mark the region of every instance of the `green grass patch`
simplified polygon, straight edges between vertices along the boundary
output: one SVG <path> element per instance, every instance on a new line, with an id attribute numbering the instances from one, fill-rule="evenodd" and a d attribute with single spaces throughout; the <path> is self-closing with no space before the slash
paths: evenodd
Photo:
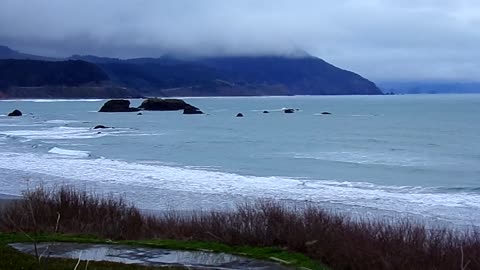
<path id="1" fill-rule="evenodd" d="M 279 248 L 261 247 L 237 246 L 230 246 L 214 242 L 167 240 L 112 241 L 85 235 L 73 235 L 47 234 L 45 235 L 37 235 L 33 238 L 38 242 L 68 242 L 83 243 L 106 244 L 118 244 L 180 250 L 195 250 L 228 253 L 255 259 L 280 262 L 284 261 L 286 266 L 299 269 L 306 268 L 314 270 L 327 270 L 330 269 L 314 261 L 303 254 L 291 252 Z M 17 242 L 33 242 L 30 238 L 23 234 L 17 233 L 0 233 L 0 269 L 38 269 L 38 264 L 33 256 L 23 254 L 7 246 L 7 244 Z M 153 269 L 155 268 L 121 264 L 115 263 L 90 263 L 88 269 Z M 71 269 L 75 266 L 76 260 L 70 260 L 56 259 L 51 261 L 59 268 L 54 268 L 50 263 L 48 269 Z M 83 263 L 83 267 L 79 266 L 79 269 L 85 269 L 85 263 Z M 184 269 L 182 268 L 165 268 L 168 269 Z M 22 263 L 17 267 L 14 263 Z"/>

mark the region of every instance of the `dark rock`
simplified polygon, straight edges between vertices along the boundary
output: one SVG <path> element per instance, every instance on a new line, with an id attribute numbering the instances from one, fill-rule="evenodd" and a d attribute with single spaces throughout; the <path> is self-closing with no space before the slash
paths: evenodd
<path id="1" fill-rule="evenodd" d="M 205 114 L 202 111 L 197 108 L 193 106 L 189 106 L 185 108 L 184 109 L 183 114 Z"/>
<path id="2" fill-rule="evenodd" d="M 269 111 L 263 111 L 264 115 L 265 114 L 269 113 Z"/>
<path id="3" fill-rule="evenodd" d="M 18 110 L 16 110 L 12 111 L 12 112 L 7 115 L 9 116 L 22 116 L 22 112 Z"/>
<path id="4" fill-rule="evenodd" d="M 235 116 L 238 117 L 243 117 L 245 116 L 241 113 L 239 113 Z"/>
<path id="5" fill-rule="evenodd" d="M 323 112 L 320 114 L 325 115 L 331 115 L 331 113 L 329 112 Z"/>
<path id="6" fill-rule="evenodd" d="M 296 111 L 293 109 L 284 109 L 284 111 L 283 109 L 284 113 L 293 113 Z"/>
<path id="7" fill-rule="evenodd" d="M 102 107 L 99 111 L 100 112 L 135 112 L 141 110 L 139 109 L 130 107 L 130 101 L 128 100 L 108 100 Z"/>
<path id="8" fill-rule="evenodd" d="M 94 129 L 103 129 L 110 128 L 102 125 L 98 125 L 93 128 Z"/>
<path id="9" fill-rule="evenodd" d="M 183 110 L 190 107 L 195 107 L 191 105 L 180 99 L 166 99 L 154 98 L 150 98 L 143 101 L 139 108 L 146 110 L 159 111 L 170 111 Z"/>
<path id="10" fill-rule="evenodd" d="M 138 113 L 136 114 L 138 115 L 142 115 L 144 114 L 140 112 Z"/>

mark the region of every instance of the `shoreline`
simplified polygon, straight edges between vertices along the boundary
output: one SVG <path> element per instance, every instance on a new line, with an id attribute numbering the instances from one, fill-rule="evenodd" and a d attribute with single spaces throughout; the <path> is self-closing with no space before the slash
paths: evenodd
<path id="1" fill-rule="evenodd" d="M 20 196 L 11 195 L 7 194 L 0 193 L 0 209 L 4 207 L 14 201 L 22 199 L 22 197 Z"/>
<path id="2" fill-rule="evenodd" d="M 394 212 L 387 211 L 383 211 L 379 209 L 372 209 L 359 206 L 338 205 L 326 203 L 316 203 L 303 201 L 287 200 L 279 199 L 274 201 L 288 207 L 302 211 L 309 206 L 322 209 L 328 214 L 348 217 L 353 221 L 362 223 L 367 220 L 376 220 L 380 222 L 388 223 L 393 222 L 393 223 L 400 222 L 407 220 L 416 224 L 423 224 L 427 229 L 438 230 L 438 228 L 447 228 L 459 232 L 464 232 L 472 230 L 480 230 L 480 226 L 475 224 L 465 225 L 456 224 L 452 222 L 407 212 L 394 214 Z M 233 203 L 230 207 L 218 209 L 213 208 L 187 209 L 179 209 L 171 208 L 163 209 L 139 208 L 135 202 L 130 199 L 126 201 L 139 210 L 142 215 L 161 218 L 173 214 L 181 218 L 191 217 L 195 215 L 209 214 L 213 212 L 218 213 L 228 213 L 234 210 L 238 205 L 251 204 L 264 201 L 260 197 L 257 202 L 254 198 L 241 202 Z M 24 196 L 0 193 L 0 209 L 4 207 L 15 200 L 22 200 Z M 265 198 L 268 202 L 271 199 Z"/>

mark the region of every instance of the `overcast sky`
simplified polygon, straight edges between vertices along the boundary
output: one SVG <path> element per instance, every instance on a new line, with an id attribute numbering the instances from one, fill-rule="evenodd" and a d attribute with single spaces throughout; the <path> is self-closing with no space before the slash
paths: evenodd
<path id="1" fill-rule="evenodd" d="M 294 0 L 289 1 L 273 0 L 66 0 L 0 0 L 0 43 L 24 52 L 52 56 L 68 56 L 72 54 L 91 54 L 124 58 L 144 56 L 156 57 L 164 53 L 177 53 L 195 55 L 289 54 L 296 50 L 304 50 L 342 68 L 349 69 L 376 81 L 393 80 L 480 80 L 480 0 Z"/>

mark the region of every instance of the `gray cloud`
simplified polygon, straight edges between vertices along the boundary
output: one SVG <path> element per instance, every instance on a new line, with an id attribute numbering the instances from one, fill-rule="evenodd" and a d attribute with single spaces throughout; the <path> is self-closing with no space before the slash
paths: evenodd
<path id="1" fill-rule="evenodd" d="M 352 70 L 375 80 L 415 80 L 419 79 L 476 80 L 480 77 L 480 19 L 480 2 L 471 0 L 340 0 L 333 1 L 313 0 L 296 1 L 268 0 L 261 1 L 255 0 L 232 1 L 220 0 L 134 0 L 127 1 L 113 0 L 1 0 L 0 5 L 0 43 L 26 52 L 54 56 L 67 56 L 73 54 L 92 54 L 116 57 L 158 56 L 167 53 L 178 53 L 196 55 L 288 54 L 297 49 L 303 49 L 340 67 Z"/>

